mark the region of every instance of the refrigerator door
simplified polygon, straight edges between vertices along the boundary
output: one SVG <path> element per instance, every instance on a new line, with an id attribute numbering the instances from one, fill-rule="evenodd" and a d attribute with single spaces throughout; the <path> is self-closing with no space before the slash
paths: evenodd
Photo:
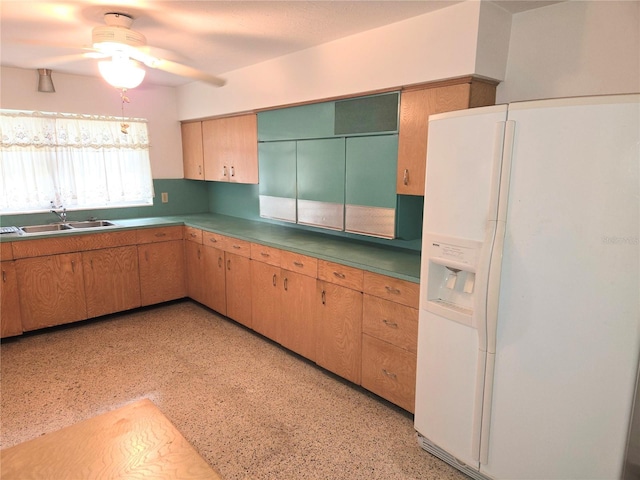
<path id="1" fill-rule="evenodd" d="M 621 476 L 640 348 L 639 303 L 639 221 L 640 95 L 540 101 L 509 105 L 509 120 L 516 124 L 502 265 L 493 395 L 490 426 L 487 463 L 480 470 L 495 479 L 617 479 Z"/>
<path id="2" fill-rule="evenodd" d="M 424 212 L 416 390 L 415 429 L 431 444 L 472 469 L 478 470 L 484 372 L 486 357 L 486 322 L 485 313 L 487 272 L 495 223 L 504 121 L 506 117 L 506 105 L 431 116 L 430 120 Z"/>

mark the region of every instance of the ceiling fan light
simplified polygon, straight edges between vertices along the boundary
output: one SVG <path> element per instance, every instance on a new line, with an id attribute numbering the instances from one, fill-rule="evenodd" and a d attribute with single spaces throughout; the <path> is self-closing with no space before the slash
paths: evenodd
<path id="1" fill-rule="evenodd" d="M 107 60 L 98 62 L 99 70 L 103 78 L 111 85 L 117 88 L 132 89 L 142 84 L 146 71 L 135 62 L 130 60 L 121 61 Z"/>

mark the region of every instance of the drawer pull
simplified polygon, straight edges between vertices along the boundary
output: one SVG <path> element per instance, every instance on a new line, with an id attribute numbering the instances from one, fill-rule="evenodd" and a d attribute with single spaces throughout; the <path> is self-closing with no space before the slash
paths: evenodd
<path id="1" fill-rule="evenodd" d="M 231 264 L 230 260 L 227 260 L 227 270 L 229 270 L 230 272 L 231 268 Z"/>
<path id="2" fill-rule="evenodd" d="M 240 246 L 236 244 L 235 244 L 231 246 L 233 247 L 231 248 L 237 249 L 237 250 L 241 249 L 241 246 Z"/>
<path id="3" fill-rule="evenodd" d="M 284 279 L 284 290 L 287 291 L 288 291 L 288 280 L 286 276 Z"/>
<path id="4" fill-rule="evenodd" d="M 403 183 L 406 187 L 408 185 L 409 181 L 409 173 L 408 169 L 405 169 L 403 173 Z"/>
<path id="5" fill-rule="evenodd" d="M 321 296 L 322 304 L 325 305 L 326 305 L 326 293 L 323 289 L 322 292 Z"/>
<path id="6" fill-rule="evenodd" d="M 210 242 L 215 243 L 217 243 L 217 239 L 213 238 L 210 238 Z"/>
<path id="7" fill-rule="evenodd" d="M 201 252 L 199 248 L 198 248 L 197 253 L 197 257 L 199 261 L 201 258 Z"/>
<path id="8" fill-rule="evenodd" d="M 195 238 L 198 236 L 194 233 L 190 233 L 191 238 Z"/>
<path id="9" fill-rule="evenodd" d="M 7 276 L 6 271 L 3 270 L 2 273 L 2 279 L 5 284 L 7 281 Z"/>
<path id="10" fill-rule="evenodd" d="M 273 274 L 273 281 L 272 281 L 274 288 L 276 285 L 276 274 Z"/>
<path id="11" fill-rule="evenodd" d="M 158 232 L 160 233 L 156 233 L 155 236 L 156 237 L 161 238 L 159 237 L 164 237 L 168 234 L 164 233 Z"/>
<path id="12" fill-rule="evenodd" d="M 222 267 L 222 261 L 223 263 L 222 257 L 219 257 L 218 260 L 218 266 L 219 268 Z"/>
<path id="13" fill-rule="evenodd" d="M 387 371 L 388 370 L 384 369 L 385 368 L 381 369 L 385 376 L 394 380 L 398 379 L 397 378 L 397 376 L 395 373 Z"/>
<path id="14" fill-rule="evenodd" d="M 389 286 L 385 286 L 385 290 L 386 289 L 388 293 L 392 294 L 396 294 L 397 295 L 401 293 L 400 290 Z"/>
<path id="15" fill-rule="evenodd" d="M 302 268 L 304 265 L 303 263 L 298 261 L 295 261 L 293 262 L 294 266 Z"/>
<path id="16" fill-rule="evenodd" d="M 261 252 L 260 254 L 261 256 L 266 258 L 271 256 L 270 255 L 270 254 L 265 252 Z"/>
<path id="17" fill-rule="evenodd" d="M 223 167 L 223 177 L 226 177 L 227 175 L 227 169 L 226 165 L 224 166 Z"/>
<path id="18" fill-rule="evenodd" d="M 235 177 L 235 171 L 234 166 L 231 166 L 231 170 L 230 168 L 231 173 L 231 177 Z"/>
<path id="19" fill-rule="evenodd" d="M 382 320 L 385 325 L 391 328 L 398 328 L 398 324 L 395 322 L 390 321 L 386 319 L 384 319 Z"/>
<path id="20" fill-rule="evenodd" d="M 341 279 L 345 279 L 345 275 L 342 273 L 334 271 L 333 274 L 336 277 Z"/>

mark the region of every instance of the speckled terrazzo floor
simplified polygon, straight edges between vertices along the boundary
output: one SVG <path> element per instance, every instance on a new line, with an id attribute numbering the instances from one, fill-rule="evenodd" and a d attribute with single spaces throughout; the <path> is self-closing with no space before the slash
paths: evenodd
<path id="1" fill-rule="evenodd" d="M 254 479 L 429 479 L 464 480 L 465 476 L 420 449 L 415 441 L 412 416 L 361 389 L 345 382 L 250 331 L 190 301 L 184 301 L 34 334 L 3 342 L 1 348 L 1 448 L 6 448 L 116 408 L 144 397 L 150 398 L 204 458 L 227 480 Z"/>

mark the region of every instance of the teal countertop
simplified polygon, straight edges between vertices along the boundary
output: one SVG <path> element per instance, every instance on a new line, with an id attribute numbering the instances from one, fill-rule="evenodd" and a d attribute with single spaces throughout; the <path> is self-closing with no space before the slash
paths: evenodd
<path id="1" fill-rule="evenodd" d="M 184 225 L 306 255 L 417 283 L 420 275 L 420 253 L 409 250 L 392 248 L 344 238 L 331 236 L 263 222 L 216 214 L 195 214 L 175 216 L 112 220 L 117 226 L 97 230 L 101 232 L 120 230 L 124 228 L 141 228 L 176 225 Z M 75 230 L 37 235 L 32 234 L 26 235 L 6 234 L 2 236 L 2 241 L 17 241 L 61 235 L 88 234 L 92 232 Z"/>

